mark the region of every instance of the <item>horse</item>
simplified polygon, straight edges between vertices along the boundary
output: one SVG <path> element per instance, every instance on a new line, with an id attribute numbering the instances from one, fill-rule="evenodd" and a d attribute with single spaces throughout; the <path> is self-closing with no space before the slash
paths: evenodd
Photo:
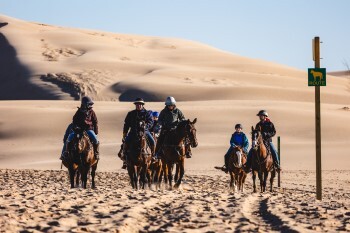
<path id="1" fill-rule="evenodd" d="M 95 188 L 95 181 L 94 179 L 98 161 L 95 159 L 94 154 L 93 147 L 86 132 L 78 127 L 73 128 L 75 133 L 75 137 L 73 139 L 71 143 L 72 146 L 68 148 L 69 150 L 68 156 L 66 160 L 62 161 L 63 165 L 68 168 L 71 186 L 71 188 L 74 188 L 74 178 L 76 175 L 76 186 L 80 185 L 79 184 L 79 175 L 80 175 L 83 189 L 87 187 L 87 174 L 91 167 L 92 186 L 90 187 Z"/>
<path id="2" fill-rule="evenodd" d="M 80 156 L 80 164 L 78 169 L 81 176 L 82 186 L 85 190 L 87 187 L 87 178 L 90 168 L 91 170 L 91 188 L 96 188 L 95 181 L 95 177 L 98 161 L 95 157 L 94 155 L 94 151 L 93 146 L 88 135 L 84 130 L 82 138 L 79 140 L 78 145 L 78 152 Z"/>
<path id="3" fill-rule="evenodd" d="M 273 189 L 273 181 L 276 174 L 276 171 L 273 165 L 273 161 L 271 153 L 266 147 L 263 140 L 261 133 L 261 128 L 254 129 L 252 125 L 252 156 L 251 160 L 253 180 L 253 191 L 256 192 L 256 173 L 258 173 L 259 178 L 260 182 L 260 186 L 261 192 L 266 192 L 266 185 L 268 177 L 269 172 L 271 173 L 270 184 L 270 193 Z"/>
<path id="4" fill-rule="evenodd" d="M 169 185 L 170 191 L 172 188 L 173 175 L 172 173 L 174 164 L 177 164 L 179 170 L 176 174 L 174 188 L 178 188 L 181 184 L 184 173 L 185 146 L 185 142 L 186 138 L 189 138 L 192 147 L 197 148 L 198 144 L 196 136 L 196 131 L 195 124 L 197 121 L 196 117 L 192 123 L 190 120 L 181 121 L 175 129 L 169 131 L 165 137 L 163 144 L 160 148 L 162 152 L 162 160 L 163 166 L 164 176 L 168 178 Z"/>
<path id="5" fill-rule="evenodd" d="M 130 182 L 133 189 L 138 189 L 138 180 L 142 189 L 146 188 L 145 187 L 146 181 L 146 177 L 149 167 L 151 159 L 151 154 L 146 139 L 145 130 L 145 126 L 146 126 L 144 121 L 140 121 L 137 128 L 136 132 L 133 132 L 131 136 L 133 140 L 131 140 L 127 143 L 125 145 L 127 168 L 130 179 Z M 148 179 L 148 184 L 151 188 L 151 181 L 152 180 Z"/>
<path id="6" fill-rule="evenodd" d="M 238 185 L 238 190 L 242 192 L 244 191 L 244 183 L 247 175 L 245 171 L 243 169 L 242 164 L 245 164 L 246 160 L 246 156 L 243 152 L 242 148 L 238 146 L 235 146 L 230 154 L 228 162 L 228 166 L 227 168 L 231 178 L 230 183 L 230 189 L 234 191 L 236 191 Z"/>

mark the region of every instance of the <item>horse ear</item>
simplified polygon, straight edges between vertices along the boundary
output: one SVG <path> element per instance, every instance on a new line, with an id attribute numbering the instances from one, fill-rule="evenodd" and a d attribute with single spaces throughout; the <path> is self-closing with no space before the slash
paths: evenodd
<path id="1" fill-rule="evenodd" d="M 252 131 L 254 131 L 254 127 L 253 126 L 251 127 Z"/>
<path id="2" fill-rule="evenodd" d="M 195 118 L 192 123 L 195 124 L 197 122 L 197 118 Z"/>

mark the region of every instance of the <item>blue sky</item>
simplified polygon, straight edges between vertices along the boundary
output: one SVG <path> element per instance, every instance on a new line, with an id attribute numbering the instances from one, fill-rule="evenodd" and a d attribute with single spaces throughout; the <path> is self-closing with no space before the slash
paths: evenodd
<path id="1" fill-rule="evenodd" d="M 116 0 L 59 0 L 55 1 L 43 0 L 0 0 L 0 13 L 25 20 L 63 26 L 83 28 L 122 33 L 181 38 L 201 42 L 229 52 L 248 57 L 261 59 L 278 63 L 305 70 L 309 67 L 313 67 L 311 41 L 314 36 L 320 36 L 322 42 L 321 49 L 321 66 L 326 67 L 327 71 L 346 70 L 345 62 L 350 63 L 350 30 L 348 30 L 350 22 L 350 0 L 293 0 L 288 1 L 256 0 L 247 1 L 221 0 L 150 0 L 146 1 L 126 0 L 122 1 Z"/>

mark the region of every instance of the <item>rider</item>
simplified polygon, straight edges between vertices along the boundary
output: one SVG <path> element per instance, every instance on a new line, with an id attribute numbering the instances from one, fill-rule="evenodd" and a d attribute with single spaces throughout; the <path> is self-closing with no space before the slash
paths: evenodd
<path id="1" fill-rule="evenodd" d="M 162 110 L 159 116 L 158 123 L 156 127 L 157 128 L 161 127 L 160 135 L 159 136 L 156 147 L 156 158 L 160 158 L 160 150 L 163 144 L 165 137 L 168 131 L 174 128 L 178 125 L 178 123 L 185 120 L 185 118 L 181 110 L 176 107 L 176 101 L 174 97 L 170 96 L 168 98 L 167 96 L 165 103 L 166 107 Z M 189 143 L 186 143 L 186 158 L 191 158 L 191 151 Z"/>
<path id="2" fill-rule="evenodd" d="M 224 157 L 225 163 L 225 164 L 222 168 L 223 171 L 227 172 L 228 170 L 228 166 L 230 154 L 231 154 L 233 149 L 237 146 L 239 146 L 243 149 L 243 153 L 246 154 L 248 153 L 249 142 L 247 137 L 246 136 L 242 131 L 243 127 L 242 128 L 242 124 L 236 124 L 235 127 L 235 132 L 232 134 L 230 142 L 230 147 Z"/>
<path id="3" fill-rule="evenodd" d="M 277 171 L 281 170 L 279 161 L 276 149 L 275 148 L 272 141 L 272 137 L 275 136 L 276 132 L 274 125 L 268 117 L 268 113 L 264 110 L 260 110 L 257 116 L 259 116 L 260 121 L 256 124 L 256 129 L 260 127 L 263 140 L 265 145 L 268 144 L 270 145 L 270 149 L 275 167 L 276 167 Z M 248 154 L 246 165 L 246 169 L 245 167 L 246 172 L 250 172 L 252 155 L 252 149 L 254 148 L 251 148 Z"/>
<path id="4" fill-rule="evenodd" d="M 151 128 L 153 124 L 153 120 L 151 116 L 151 112 L 146 110 L 144 107 L 145 101 L 141 98 L 137 98 L 134 102 L 135 106 L 135 110 L 129 111 L 125 119 L 123 131 L 123 139 L 122 141 L 126 144 L 127 144 L 134 138 L 137 133 L 137 127 L 139 122 L 141 121 L 145 121 L 145 132 L 149 146 L 150 146 L 152 157 L 154 156 L 155 144 L 154 138 L 152 136 L 150 132 L 150 128 Z M 123 147 L 123 151 L 124 155 L 125 155 L 127 150 L 125 144 Z M 123 167 L 121 168 L 126 168 L 125 156 L 124 156 Z"/>
<path id="5" fill-rule="evenodd" d="M 155 111 L 153 112 L 152 113 L 153 125 L 150 129 L 150 132 L 154 134 L 155 135 L 159 135 L 160 129 L 160 127 L 157 127 L 158 120 L 159 116 L 159 112 Z"/>
<path id="6" fill-rule="evenodd" d="M 81 105 L 80 109 L 78 106 L 78 109 L 73 118 L 73 125 L 85 130 L 89 137 L 89 138 L 93 145 L 94 149 L 94 155 L 96 160 L 99 160 L 99 142 L 97 137 L 98 131 L 98 122 L 97 117 L 93 109 L 92 110 L 93 106 L 94 103 L 90 97 L 86 96 L 84 96 L 81 101 Z M 71 143 L 75 135 L 75 131 L 71 131 L 71 132 L 68 137 L 67 142 L 66 152 L 68 152 L 71 147 Z"/>

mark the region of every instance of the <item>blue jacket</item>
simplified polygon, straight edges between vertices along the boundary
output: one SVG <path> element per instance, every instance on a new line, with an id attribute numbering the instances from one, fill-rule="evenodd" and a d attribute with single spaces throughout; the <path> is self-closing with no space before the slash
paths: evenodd
<path id="1" fill-rule="evenodd" d="M 244 133 L 243 132 L 239 133 L 235 132 L 231 137 L 230 144 L 232 148 L 236 146 L 238 146 L 242 147 L 244 152 L 246 153 L 247 152 L 249 147 L 249 143 L 248 139 Z"/>

